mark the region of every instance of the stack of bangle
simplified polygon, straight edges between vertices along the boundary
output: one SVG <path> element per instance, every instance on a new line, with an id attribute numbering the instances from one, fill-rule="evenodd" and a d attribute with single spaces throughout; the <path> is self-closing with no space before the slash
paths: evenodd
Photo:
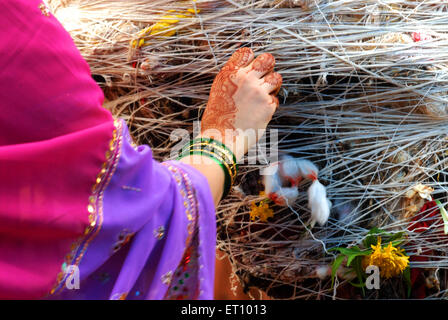
<path id="1" fill-rule="evenodd" d="M 238 166 L 236 158 L 233 152 L 226 146 L 222 143 L 211 138 L 198 138 L 193 140 L 183 148 L 178 160 L 189 155 L 197 155 L 206 156 L 210 158 L 220 165 L 224 172 L 225 178 L 224 192 L 222 198 L 224 198 L 229 193 L 230 189 L 234 182 L 238 171 Z"/>

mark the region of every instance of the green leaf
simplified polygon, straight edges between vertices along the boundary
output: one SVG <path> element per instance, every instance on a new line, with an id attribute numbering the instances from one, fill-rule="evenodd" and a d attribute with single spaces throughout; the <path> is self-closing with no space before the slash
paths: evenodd
<path id="1" fill-rule="evenodd" d="M 354 254 L 349 256 L 348 257 L 347 262 L 346 266 L 347 264 L 347 267 L 349 267 L 351 263 L 358 255 Z"/>
<path id="2" fill-rule="evenodd" d="M 439 208 L 439 210 L 441 214 L 444 224 L 444 234 L 447 235 L 448 233 L 448 215 L 445 209 L 439 200 L 437 200 L 435 201 Z"/>
<path id="3" fill-rule="evenodd" d="M 407 288 L 407 294 L 408 298 L 410 297 L 411 293 L 412 284 L 411 280 L 411 276 L 410 267 L 408 266 L 403 272 L 403 277 L 405 281 Z"/>
<path id="4" fill-rule="evenodd" d="M 333 289 L 334 281 L 335 277 L 338 269 L 344 260 L 345 258 L 345 256 L 341 254 L 336 257 L 333 263 L 332 268 L 331 280 L 332 280 L 331 286 Z"/>
<path id="5" fill-rule="evenodd" d="M 403 240 L 396 240 L 398 241 L 394 241 L 392 242 L 392 246 L 396 247 L 403 243 L 405 241 Z"/>
<path id="6" fill-rule="evenodd" d="M 366 249 L 361 249 L 357 246 L 353 246 L 355 247 L 347 248 L 338 247 L 336 248 L 331 248 L 330 250 L 334 251 L 336 250 L 340 252 L 341 254 L 346 256 L 348 260 L 347 261 L 347 266 L 350 266 L 352 260 L 361 255 L 367 255 L 371 253 L 371 249 L 365 250 Z"/>
<path id="7" fill-rule="evenodd" d="M 385 233 L 385 231 L 376 227 L 374 227 L 366 234 L 369 235 L 377 235 Z"/>
<path id="8" fill-rule="evenodd" d="M 370 235 L 368 236 L 364 239 L 363 244 L 366 248 L 370 248 L 372 245 L 376 245 L 377 241 L 377 237 Z"/>
<path id="9" fill-rule="evenodd" d="M 345 254 L 343 253 L 347 251 L 345 250 L 349 250 L 348 249 L 341 247 L 336 247 L 338 248 L 333 248 L 328 251 L 332 250 L 339 251 L 339 253 Z"/>
<path id="10" fill-rule="evenodd" d="M 385 231 L 376 227 L 374 227 L 367 233 L 366 237 L 363 242 L 363 243 L 366 248 L 370 248 L 372 244 L 373 245 L 376 245 L 377 243 L 378 234 L 379 235 L 384 235 L 385 233 Z"/>
<path id="11" fill-rule="evenodd" d="M 358 280 L 360 284 L 364 284 L 365 286 L 365 278 L 364 280 L 365 275 L 362 265 L 361 258 L 357 259 L 356 258 L 354 265 L 354 269 L 357 275 Z M 364 286 L 361 287 L 363 295 L 365 296 L 365 293 Z"/>
<path id="12" fill-rule="evenodd" d="M 362 289 L 367 285 L 364 283 L 356 283 L 349 281 L 350 284 L 355 287 L 362 288 Z"/>
<path id="13" fill-rule="evenodd" d="M 351 263 L 356 257 L 361 256 L 365 256 L 371 254 L 372 250 L 373 249 L 369 249 L 365 251 L 360 251 L 356 253 L 354 253 L 348 256 L 347 265 L 347 267 L 350 266 Z"/>
<path id="14" fill-rule="evenodd" d="M 353 254 L 357 254 L 364 251 L 357 246 L 353 246 L 355 247 L 347 248 L 340 247 L 329 249 L 332 250 L 336 250 L 343 254 L 347 256 L 349 256 Z"/>
<path id="15" fill-rule="evenodd" d="M 390 233 L 387 232 L 381 229 L 374 227 L 367 234 L 366 238 L 364 239 L 363 243 L 366 248 L 370 248 L 373 245 L 377 245 L 378 237 L 379 236 L 381 236 L 382 240 L 382 242 L 386 244 L 387 243 L 392 242 L 397 244 L 401 244 L 404 240 L 402 239 L 404 235 L 404 232 Z"/>
<path id="16" fill-rule="evenodd" d="M 403 238 L 404 232 L 399 232 L 392 234 L 387 240 L 387 242 L 393 242 L 395 240 L 401 239 L 400 240 Z"/>

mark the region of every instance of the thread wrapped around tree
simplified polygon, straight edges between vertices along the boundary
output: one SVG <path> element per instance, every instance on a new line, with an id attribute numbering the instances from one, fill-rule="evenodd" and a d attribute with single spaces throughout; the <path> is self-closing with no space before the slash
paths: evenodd
<path id="1" fill-rule="evenodd" d="M 342 260 L 332 288 L 331 267 L 338 255 L 331 248 L 351 248 L 362 245 L 372 227 L 391 234 L 403 233 L 401 246 L 410 257 L 414 280 L 413 289 L 420 297 L 446 298 L 448 286 L 447 235 L 443 233 L 444 221 L 440 216 L 447 201 L 448 178 L 445 169 L 448 158 L 447 137 L 447 119 L 448 4 L 443 2 L 355 0 L 342 1 L 274 0 L 236 1 L 100 0 L 50 0 L 49 7 L 71 34 L 105 93 L 107 108 L 128 122 L 137 143 L 149 143 L 158 159 L 166 157 L 177 142 L 169 138 L 174 129 L 192 130 L 192 123 L 201 117 L 214 76 L 232 53 L 241 46 L 251 47 L 256 53 L 269 52 L 273 54 L 284 84 L 280 94 L 280 107 L 269 127 L 278 130 L 278 144 L 271 145 L 273 151 L 312 161 L 319 169 L 319 180 L 326 188 L 333 209 L 325 226 L 310 227 L 306 222 L 310 216 L 306 192 L 310 182 L 303 180 L 298 186 L 298 197 L 294 204 L 284 207 L 269 204 L 259 192 L 265 189 L 258 171 L 267 163 L 241 165 L 238 183 L 229 197 L 222 201 L 218 211 L 218 247 L 228 253 L 236 273 L 246 287 L 257 286 L 276 298 L 407 298 L 407 290 L 401 276 L 384 279 L 379 290 L 363 291 L 348 284 L 353 279 L 343 274 L 350 269 Z M 435 219 L 422 233 L 409 226 L 426 215 L 419 213 L 424 204 L 436 200 L 441 204 Z M 273 209 L 273 216 L 261 221 L 249 212 L 263 200 L 260 210 Z M 430 200 L 411 194 L 418 184 L 432 188 Z"/>

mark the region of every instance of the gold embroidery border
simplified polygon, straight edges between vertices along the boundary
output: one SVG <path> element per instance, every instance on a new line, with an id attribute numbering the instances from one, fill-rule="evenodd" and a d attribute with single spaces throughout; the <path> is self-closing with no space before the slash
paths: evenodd
<path id="1" fill-rule="evenodd" d="M 180 189 L 180 193 L 182 197 L 183 201 L 183 205 L 185 209 L 185 213 L 189 222 L 187 226 L 188 235 L 186 241 L 186 248 L 189 246 L 193 237 L 193 232 L 196 227 L 199 212 L 198 211 L 198 203 L 195 189 L 189 178 L 188 174 L 183 170 L 179 167 L 171 163 L 161 163 L 165 166 L 173 173 L 173 176 L 177 184 Z"/>
<path id="2" fill-rule="evenodd" d="M 89 244 L 94 239 L 101 229 L 103 221 L 103 200 L 104 192 L 116 170 L 121 154 L 123 130 L 123 124 L 122 120 L 116 119 L 114 123 L 113 137 L 109 144 L 109 147 L 105 154 L 106 160 L 102 165 L 101 169 L 96 178 L 95 183 L 92 187 L 91 194 L 88 199 L 89 203 L 87 209 L 89 216 L 89 224 L 86 228 L 83 235 L 71 245 L 71 252 L 65 256 L 61 269 L 62 271 L 58 274 L 56 283 L 50 291 L 51 296 L 63 290 L 66 279 L 73 274 L 75 268 L 71 268 L 71 273 L 69 274 L 64 270 L 67 265 L 79 266 L 79 264 L 86 251 Z"/>
<path id="3" fill-rule="evenodd" d="M 165 166 L 172 172 L 177 184 L 180 189 L 180 193 L 182 197 L 186 215 L 189 222 L 187 228 L 188 233 L 185 245 L 184 253 L 182 255 L 182 259 L 176 267 L 174 271 L 169 271 L 161 277 L 162 283 L 169 285 L 164 295 L 164 299 L 169 299 L 172 286 L 172 280 L 176 272 L 182 264 L 186 252 L 192 245 L 196 229 L 199 223 L 199 206 L 196 189 L 190 179 L 189 174 L 182 169 L 172 163 L 161 163 Z M 170 274 L 169 281 L 164 281 L 168 274 Z"/>

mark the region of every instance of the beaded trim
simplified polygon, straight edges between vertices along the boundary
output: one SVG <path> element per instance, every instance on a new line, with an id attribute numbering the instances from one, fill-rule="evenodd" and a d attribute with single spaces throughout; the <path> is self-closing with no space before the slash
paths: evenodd
<path id="1" fill-rule="evenodd" d="M 66 279 L 70 277 L 74 271 L 74 268 L 71 268 L 72 272 L 68 273 L 64 271 L 68 265 L 79 266 L 80 262 L 86 251 L 89 244 L 99 232 L 102 226 L 103 220 L 103 199 L 104 191 L 108 185 L 117 167 L 121 153 L 123 124 L 121 120 L 114 120 L 114 124 L 113 137 L 109 144 L 109 148 L 106 152 L 106 161 L 104 162 L 92 188 L 88 203 L 87 210 L 89 214 L 89 224 L 86 228 L 83 235 L 71 245 L 71 252 L 67 254 L 61 267 L 62 271 L 57 275 L 57 283 L 50 292 L 50 295 L 55 294 L 63 290 Z"/>
<path id="2" fill-rule="evenodd" d="M 185 173 L 182 169 L 171 164 L 163 163 L 161 164 L 164 165 L 171 171 L 180 189 L 187 218 L 190 221 L 187 227 L 188 233 L 184 253 L 181 261 L 177 267 L 174 274 L 170 271 L 170 282 L 164 282 L 163 275 L 161 281 L 169 286 L 165 295 L 165 299 L 197 297 L 197 288 L 193 288 L 196 281 L 197 267 L 198 261 L 195 242 L 197 242 L 197 233 L 195 233 L 198 215 L 198 204 L 196 191 L 187 173 Z M 192 292 L 185 292 L 179 295 L 176 290 L 180 283 L 184 285 L 184 281 L 186 285 L 183 289 L 188 291 L 192 289 Z M 191 276 L 192 276 L 187 282 L 187 279 Z M 186 279 L 181 279 L 183 277 Z"/>
<path id="3" fill-rule="evenodd" d="M 181 262 L 177 268 L 171 280 L 170 285 L 165 295 L 164 299 L 171 300 L 194 300 L 198 298 L 199 294 L 199 281 L 198 277 L 199 269 L 199 258 L 200 256 L 198 250 L 198 232 L 196 232 L 191 244 L 185 251 Z"/>
<path id="4" fill-rule="evenodd" d="M 186 247 L 190 246 L 193 236 L 193 232 L 196 226 L 196 223 L 198 212 L 196 192 L 192 184 L 190 179 L 186 173 L 181 169 L 171 164 L 163 163 L 161 164 L 165 166 L 172 172 L 175 179 L 180 189 L 181 194 L 183 199 L 183 203 L 187 217 L 189 221 L 187 228 L 188 232 L 186 243 Z"/>
<path id="5" fill-rule="evenodd" d="M 126 300 L 126 298 L 128 294 L 126 293 L 117 293 L 113 295 L 110 299 L 111 300 Z"/>
<path id="6" fill-rule="evenodd" d="M 46 16 L 47 17 L 51 16 L 50 15 L 50 11 L 46 5 L 43 2 L 39 4 L 39 8 L 41 11 L 42 15 Z"/>

